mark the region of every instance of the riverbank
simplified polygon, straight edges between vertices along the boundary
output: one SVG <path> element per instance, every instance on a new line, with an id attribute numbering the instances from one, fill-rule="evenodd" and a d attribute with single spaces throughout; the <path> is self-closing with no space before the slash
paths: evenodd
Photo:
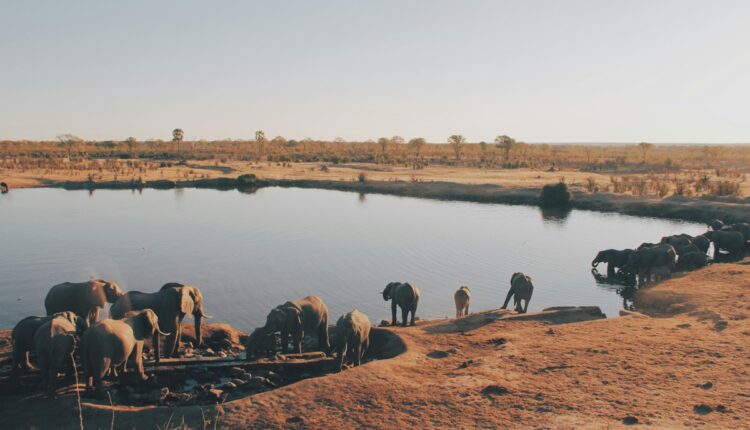
<path id="1" fill-rule="evenodd" d="M 238 163 L 221 168 L 189 163 L 148 172 L 141 177 L 124 180 L 115 176 L 97 176 L 75 179 L 81 175 L 61 175 L 27 172 L 22 175 L 11 173 L 7 180 L 12 188 L 39 187 L 55 187 L 73 190 L 84 189 L 139 189 L 143 188 L 164 189 L 193 187 L 226 190 L 239 188 L 248 192 L 255 188 L 273 186 L 323 189 L 362 193 L 384 194 L 420 198 L 502 204 L 537 206 L 539 193 L 543 185 L 563 180 L 567 182 L 574 194 L 573 208 L 577 209 L 661 218 L 677 219 L 705 223 L 717 218 L 730 222 L 750 222 L 750 198 L 720 198 L 675 196 L 664 198 L 586 191 L 583 183 L 590 179 L 601 182 L 610 180 L 604 175 L 573 171 L 544 172 L 525 169 L 498 170 L 440 167 L 431 167 L 419 170 L 368 165 L 337 165 L 323 168 L 321 164 L 301 163 L 291 166 Z M 243 175 L 256 175 L 253 181 L 237 181 Z M 551 216 L 565 216 L 552 211 Z"/>
<path id="2" fill-rule="evenodd" d="M 298 383 L 217 406 L 114 408 L 115 428 L 150 428 L 183 422 L 190 428 L 212 428 L 214 418 L 222 429 L 267 428 L 429 428 L 622 428 L 637 424 L 653 428 L 740 428 L 750 421 L 750 347 L 750 307 L 746 299 L 750 286 L 750 258 L 738 263 L 713 265 L 640 291 L 634 301 L 641 312 L 614 319 L 550 319 L 543 314 L 509 317 L 508 311 L 489 311 L 458 319 L 420 321 L 415 328 L 387 328 L 403 340 L 405 352 L 391 359 L 374 361 L 342 373 L 303 380 Z M 69 394 L 55 400 L 35 398 L 5 400 L 0 408 L 0 419 L 6 428 L 79 428 L 74 396 Z M 113 414 L 107 402 L 84 401 L 85 428 L 109 428 Z"/>

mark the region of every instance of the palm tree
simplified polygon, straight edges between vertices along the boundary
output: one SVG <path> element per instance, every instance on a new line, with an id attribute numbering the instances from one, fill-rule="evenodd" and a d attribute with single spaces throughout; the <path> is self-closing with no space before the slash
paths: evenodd
<path id="1" fill-rule="evenodd" d="M 516 145 L 516 140 L 506 135 L 496 136 L 495 140 L 496 147 L 503 149 L 505 153 L 505 161 L 508 162 L 509 160 L 510 154 L 512 150 Z"/>
<path id="2" fill-rule="evenodd" d="M 172 135 L 173 133 L 173 137 L 172 141 L 176 143 L 177 156 L 179 159 L 180 153 L 180 143 L 183 141 L 184 135 L 183 129 L 177 128 L 173 130 Z"/>
<path id="3" fill-rule="evenodd" d="M 426 145 L 426 141 L 424 138 L 418 137 L 420 138 L 415 138 L 410 140 L 409 142 L 409 146 L 413 148 L 414 148 L 416 158 L 420 158 L 421 149 Z"/>
<path id="4" fill-rule="evenodd" d="M 455 153 L 456 160 L 460 160 L 460 152 L 464 145 L 467 140 L 461 135 L 452 135 L 448 138 L 448 142 L 454 151 Z"/>

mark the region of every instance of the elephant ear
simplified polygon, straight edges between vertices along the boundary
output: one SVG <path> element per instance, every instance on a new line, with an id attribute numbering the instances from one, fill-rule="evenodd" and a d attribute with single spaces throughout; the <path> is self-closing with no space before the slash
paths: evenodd
<path id="1" fill-rule="evenodd" d="M 86 299 L 90 304 L 100 308 L 103 308 L 106 303 L 106 297 L 103 285 L 100 281 L 95 281 L 93 280 L 88 282 L 86 293 Z"/>
<path id="2" fill-rule="evenodd" d="M 192 315 L 195 308 L 195 303 L 193 294 L 191 294 L 191 289 L 187 288 L 182 288 L 180 294 L 180 312 L 185 315 Z"/>

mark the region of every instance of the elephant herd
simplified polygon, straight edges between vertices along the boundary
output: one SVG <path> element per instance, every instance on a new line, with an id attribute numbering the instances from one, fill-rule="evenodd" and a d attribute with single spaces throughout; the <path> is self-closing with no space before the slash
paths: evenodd
<path id="1" fill-rule="evenodd" d="M 115 282 L 96 279 L 85 282 L 75 283 L 67 282 L 51 287 L 44 301 L 47 316 L 28 316 L 16 324 L 11 333 L 14 373 L 30 370 L 29 352 L 34 352 L 42 377 L 42 385 L 49 395 L 54 395 L 58 373 L 65 373 L 69 382 L 76 374 L 76 354 L 83 366 L 86 391 L 102 398 L 104 377 L 125 377 L 129 363 L 134 367 L 136 380 L 147 380 L 143 360 L 144 343 L 152 340 L 155 365 L 159 364 L 161 357 L 177 357 L 179 352 L 182 320 L 189 315 L 194 318 L 196 347 L 202 344 L 201 326 L 203 318 L 211 318 L 204 310 L 203 295 L 197 287 L 178 283 L 166 283 L 157 292 L 147 293 L 137 291 L 123 292 Z M 366 315 L 355 309 L 339 317 L 329 340 L 329 318 L 327 305 L 319 297 L 312 295 L 302 299 L 289 301 L 272 309 L 267 316 L 265 325 L 252 332 L 245 342 L 246 359 L 276 353 L 279 332 L 282 352 L 301 353 L 303 335 L 315 335 L 318 349 L 329 355 L 336 353 L 336 368 L 341 371 L 345 362 L 355 366 L 360 364 L 369 345 L 371 323 Z M 380 294 L 385 301 L 391 301 L 392 325 L 397 325 L 397 310 L 401 309 L 401 325 L 415 325 L 416 313 L 420 295 L 419 289 L 407 282 L 390 282 Z M 534 287 L 530 278 L 522 273 L 514 273 L 511 279 L 511 284 L 502 309 L 513 299 L 516 311 L 522 313 L 527 311 Z M 463 285 L 454 295 L 457 318 L 468 314 L 472 291 Z M 109 319 L 98 320 L 99 311 L 110 302 Z"/>
<path id="2" fill-rule="evenodd" d="M 713 245 L 713 260 L 725 255 L 731 258 L 738 258 L 744 255 L 750 241 L 750 223 L 737 223 L 726 225 L 721 220 L 715 220 L 708 224 L 710 228 L 705 234 L 694 236 L 683 234 L 662 237 L 659 243 L 643 243 L 635 249 L 611 249 L 600 251 L 591 263 L 595 277 L 598 264 L 607 263 L 607 280 L 640 285 L 670 277 L 673 272 L 695 270 L 709 264 L 708 250 Z"/>

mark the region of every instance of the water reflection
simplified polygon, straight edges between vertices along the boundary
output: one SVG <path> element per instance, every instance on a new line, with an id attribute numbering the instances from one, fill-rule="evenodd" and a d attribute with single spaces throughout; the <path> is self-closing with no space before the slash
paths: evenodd
<path id="1" fill-rule="evenodd" d="M 567 208 L 540 208 L 540 211 L 542 218 L 545 222 L 562 225 L 564 224 L 571 213 L 573 209 Z"/>
<path id="2" fill-rule="evenodd" d="M 367 199 L 366 195 L 364 192 L 360 192 L 358 195 L 358 201 L 361 203 L 365 203 Z"/>

